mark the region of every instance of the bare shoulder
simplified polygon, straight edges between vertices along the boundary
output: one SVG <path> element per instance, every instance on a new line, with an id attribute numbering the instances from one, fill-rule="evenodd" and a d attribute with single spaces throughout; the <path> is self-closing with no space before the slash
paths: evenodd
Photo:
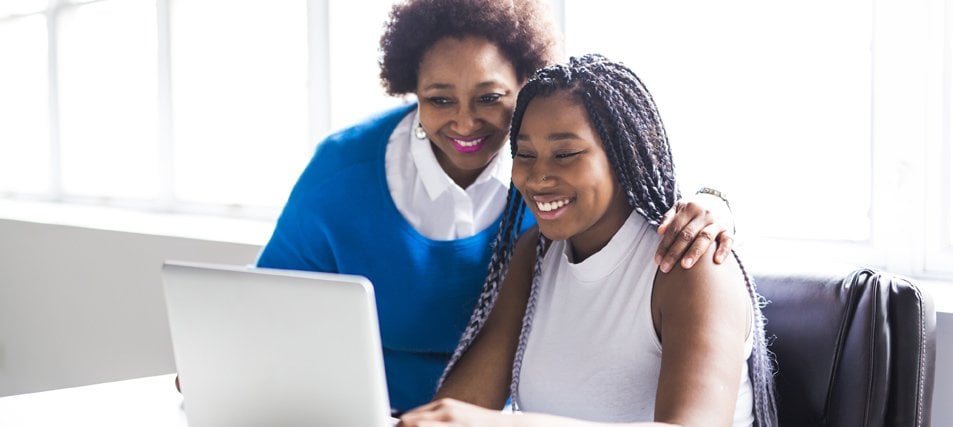
<path id="1" fill-rule="evenodd" d="M 689 270 L 677 266 L 667 274 L 657 273 L 652 296 L 652 313 L 655 329 L 662 346 L 662 358 L 656 397 L 655 413 L 658 420 L 684 425 L 730 424 L 738 394 L 739 380 L 745 357 L 745 340 L 750 335 L 751 304 L 741 268 L 732 256 L 720 264 L 713 264 L 713 247 Z"/>
<path id="2" fill-rule="evenodd" d="M 668 273 L 657 272 L 652 297 L 653 316 L 658 320 L 663 317 L 671 317 L 680 313 L 689 315 L 706 311 L 724 312 L 728 311 L 737 313 L 750 307 L 746 284 L 742 270 L 734 257 L 729 255 L 722 264 L 715 264 L 712 259 L 715 248 L 713 244 L 692 268 L 684 269 L 678 264 Z"/>

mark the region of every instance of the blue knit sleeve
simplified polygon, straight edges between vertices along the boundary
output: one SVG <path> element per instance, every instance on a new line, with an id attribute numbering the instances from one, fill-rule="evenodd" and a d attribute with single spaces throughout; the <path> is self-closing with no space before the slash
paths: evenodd
<path id="1" fill-rule="evenodd" d="M 330 230 L 342 220 L 339 207 L 366 192 L 354 187 L 356 182 L 350 178 L 355 170 L 373 163 L 379 153 L 374 147 L 383 147 L 398 121 L 416 107 L 412 104 L 392 109 L 327 137 L 320 143 L 311 160 L 297 181 L 281 214 L 271 238 L 259 255 L 257 267 L 329 272 L 340 272 L 335 247 L 338 251 L 349 250 L 341 242 L 350 242 L 349 236 L 341 236 L 341 230 Z M 340 197 L 342 188 L 353 190 Z"/>
<path id="2" fill-rule="evenodd" d="M 302 175 L 292 192 L 279 218 L 272 236 L 261 252 L 257 261 L 257 267 L 327 272 L 338 272 L 331 246 L 323 226 L 322 211 L 320 207 L 320 186 L 310 180 L 314 175 L 309 171 L 317 164 L 313 161 Z"/>

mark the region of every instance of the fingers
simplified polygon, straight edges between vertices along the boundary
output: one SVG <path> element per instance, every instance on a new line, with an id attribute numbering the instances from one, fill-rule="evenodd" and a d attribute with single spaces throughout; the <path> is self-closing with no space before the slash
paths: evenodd
<path id="1" fill-rule="evenodd" d="M 676 238 L 667 251 L 660 266 L 662 271 L 667 273 L 680 260 L 685 261 L 686 253 L 697 237 L 698 230 L 703 230 L 708 224 L 700 217 L 696 217 L 675 233 Z M 687 260 L 689 261 L 689 266 L 694 264 L 694 261 L 698 258 L 692 258 Z M 705 246 L 706 249 L 710 244 L 710 240 Z"/>
<path id="2" fill-rule="evenodd" d="M 733 247 L 734 241 L 733 235 L 730 230 L 725 229 L 717 236 L 717 248 L 714 257 L 714 263 L 721 264 L 726 259 Z"/>
<path id="3" fill-rule="evenodd" d="M 448 427 L 453 425 L 444 421 L 424 420 L 418 420 L 407 422 L 406 423 L 403 417 L 402 417 L 399 423 L 394 427 Z"/>
<path id="4" fill-rule="evenodd" d="M 675 205 L 663 215 L 662 219 L 658 228 L 658 234 L 666 233 L 665 232 L 668 228 L 671 222 L 675 217 L 677 212 L 678 204 Z"/>
<path id="5" fill-rule="evenodd" d="M 450 416 L 447 411 L 439 410 L 428 410 L 419 409 L 406 413 L 400 417 L 399 427 L 423 427 L 428 426 L 441 425 L 450 420 Z"/>
<path id="6" fill-rule="evenodd" d="M 412 413 L 421 412 L 432 411 L 444 406 L 448 405 L 451 400 L 446 398 L 434 400 L 411 410 L 406 413 Z"/>
<path id="7" fill-rule="evenodd" d="M 685 204 L 682 202 L 677 202 L 675 206 L 670 209 L 663 217 L 662 221 L 658 229 L 658 233 L 662 235 L 662 239 L 658 247 L 655 257 L 656 264 L 662 265 L 665 256 L 676 239 L 678 233 L 691 218 L 684 215 L 680 215 L 679 212 Z M 667 272 L 667 270 L 662 271 Z"/>
<path id="8" fill-rule="evenodd" d="M 715 213 L 722 209 L 727 209 L 720 199 L 713 202 L 708 197 L 690 201 L 680 200 L 663 217 L 657 233 L 663 235 L 655 256 L 655 261 L 663 273 L 667 273 L 678 263 L 684 268 L 691 268 L 707 251 L 713 243 L 717 243 L 713 259 L 715 263 L 722 263 L 730 253 L 734 241 L 733 234 L 729 228 L 732 224 L 726 224 L 717 217 L 722 216 Z M 730 210 L 726 217 L 731 219 Z"/>
<path id="9" fill-rule="evenodd" d="M 421 419 L 410 421 L 405 421 L 402 416 L 399 423 L 394 427 L 446 427 L 454 425 L 444 421 L 429 420 Z"/>
<path id="10" fill-rule="evenodd" d="M 495 425 L 499 425 L 503 415 L 498 410 L 494 411 L 468 403 L 459 401 L 449 398 L 442 398 L 413 410 L 400 418 L 401 426 L 425 427 L 434 426 L 459 427 L 475 427 Z"/>
<path id="11" fill-rule="evenodd" d="M 681 259 L 681 266 L 686 269 L 690 269 L 708 250 L 711 245 L 715 242 L 715 236 L 722 232 L 723 228 L 717 224 L 709 224 L 702 229 L 695 237 L 690 246 Z"/>
<path id="12" fill-rule="evenodd" d="M 453 416 L 452 408 L 456 402 L 450 399 L 440 399 L 428 403 L 412 410 L 400 417 L 400 422 L 399 426 L 412 427 L 422 427 L 450 425 L 446 423 L 453 420 Z"/>

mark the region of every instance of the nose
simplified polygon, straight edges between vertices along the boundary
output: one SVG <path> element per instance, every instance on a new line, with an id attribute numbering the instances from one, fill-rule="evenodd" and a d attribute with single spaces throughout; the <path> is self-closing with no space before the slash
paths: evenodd
<path id="1" fill-rule="evenodd" d="M 457 110 L 453 120 L 451 129 L 460 136 L 469 136 L 478 130 L 479 130 L 481 120 L 472 106 L 466 105 L 461 105 Z"/>
<path id="2" fill-rule="evenodd" d="M 555 185 L 556 181 L 553 175 L 550 167 L 545 160 L 540 159 L 536 159 L 530 167 L 526 179 L 525 184 L 527 188 L 534 192 L 541 192 Z"/>

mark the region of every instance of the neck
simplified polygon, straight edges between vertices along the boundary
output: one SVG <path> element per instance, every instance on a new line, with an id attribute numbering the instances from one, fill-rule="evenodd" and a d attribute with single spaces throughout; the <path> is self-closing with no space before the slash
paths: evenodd
<path id="1" fill-rule="evenodd" d="M 589 229 L 583 232 L 569 238 L 569 242 L 573 257 L 573 262 L 578 263 L 582 262 L 605 247 L 623 225 L 633 210 L 633 208 L 626 203 L 614 203 L 601 219 Z"/>
<path id="2" fill-rule="evenodd" d="M 465 189 L 475 182 L 481 173 L 485 170 L 488 165 L 485 165 L 478 169 L 462 169 L 457 167 L 443 155 L 441 151 L 435 147 L 431 146 L 436 158 L 441 168 L 460 188 Z"/>

